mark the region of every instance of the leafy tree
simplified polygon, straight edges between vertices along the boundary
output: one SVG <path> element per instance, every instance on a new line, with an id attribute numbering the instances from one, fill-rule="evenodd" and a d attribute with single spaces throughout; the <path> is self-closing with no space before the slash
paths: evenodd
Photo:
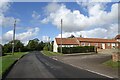
<path id="1" fill-rule="evenodd" d="M 10 43 L 8 43 L 4 45 L 3 48 L 3 52 L 5 53 L 12 52 L 12 44 Z"/>
<path id="2" fill-rule="evenodd" d="M 4 55 L 3 51 L 3 47 L 0 43 L 0 56 Z"/>
<path id="3" fill-rule="evenodd" d="M 24 44 L 19 40 L 15 40 L 14 43 L 15 41 L 15 46 L 14 50 L 15 52 L 19 52 L 24 50 Z M 4 45 L 3 48 L 3 52 L 5 53 L 12 52 L 12 47 L 13 41 L 10 41 L 10 42 Z"/>
<path id="4" fill-rule="evenodd" d="M 38 45 L 37 48 L 37 50 L 41 50 L 39 51 L 43 50 L 43 49 L 45 45 L 45 42 L 44 44 L 42 40 Z"/>
<path id="5" fill-rule="evenodd" d="M 53 40 L 50 44 L 50 42 L 45 43 L 44 50 L 51 51 L 53 51 Z"/>
<path id="6" fill-rule="evenodd" d="M 49 46 L 50 49 L 48 50 L 53 51 L 53 46 L 54 42 L 53 40 L 50 44 L 50 48 Z"/>
<path id="7" fill-rule="evenodd" d="M 29 40 L 29 41 L 27 45 L 27 48 L 30 50 L 28 51 L 32 51 L 37 50 L 39 42 L 40 41 L 36 38 L 37 39 Z"/>
<path id="8" fill-rule="evenodd" d="M 24 45 L 20 40 L 16 40 L 14 41 L 15 43 L 15 52 L 20 52 L 24 50 Z M 14 42 L 12 41 L 8 42 L 12 44 Z"/>
<path id="9" fill-rule="evenodd" d="M 75 36 L 73 35 L 70 36 L 70 37 L 67 38 L 75 38 Z"/>
<path id="10" fill-rule="evenodd" d="M 43 49 L 44 50 L 49 51 L 48 45 L 46 44 Z"/>

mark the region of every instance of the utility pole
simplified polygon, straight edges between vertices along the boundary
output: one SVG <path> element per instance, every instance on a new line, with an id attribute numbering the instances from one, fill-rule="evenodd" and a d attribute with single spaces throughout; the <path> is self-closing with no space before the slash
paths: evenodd
<path id="1" fill-rule="evenodd" d="M 50 36 L 48 39 L 48 46 L 50 52 Z"/>
<path id="2" fill-rule="evenodd" d="M 16 23 L 16 19 L 14 23 L 13 35 L 13 41 L 12 46 L 13 44 L 12 49 L 12 53 L 14 56 L 14 52 L 15 42 L 15 31 Z"/>
<path id="3" fill-rule="evenodd" d="M 62 22 L 63 22 L 61 18 L 61 54 L 62 52 Z"/>

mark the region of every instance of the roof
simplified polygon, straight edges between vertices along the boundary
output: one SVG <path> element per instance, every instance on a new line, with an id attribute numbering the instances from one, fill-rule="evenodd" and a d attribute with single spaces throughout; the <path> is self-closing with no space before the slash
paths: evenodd
<path id="1" fill-rule="evenodd" d="M 119 34 L 114 38 L 116 39 L 120 39 L 120 34 Z"/>
<path id="2" fill-rule="evenodd" d="M 78 42 L 89 42 L 102 43 L 115 43 L 119 42 L 114 39 L 107 39 L 93 38 L 62 38 L 62 44 L 67 45 L 79 45 L 80 43 Z M 54 38 L 56 39 L 56 42 L 59 46 L 61 43 L 61 38 Z"/>
<path id="3" fill-rule="evenodd" d="M 62 44 L 67 45 L 73 45 L 71 44 L 75 45 L 79 45 L 79 44 L 76 39 L 77 38 L 62 38 Z M 61 38 L 55 38 L 56 40 L 56 42 L 58 45 L 61 44 Z"/>
<path id="4" fill-rule="evenodd" d="M 119 42 L 114 39 L 107 39 L 95 38 L 76 38 L 81 42 L 99 42 L 97 43 L 101 42 L 105 43 L 103 42 L 109 43 L 116 42 L 114 43 Z"/>

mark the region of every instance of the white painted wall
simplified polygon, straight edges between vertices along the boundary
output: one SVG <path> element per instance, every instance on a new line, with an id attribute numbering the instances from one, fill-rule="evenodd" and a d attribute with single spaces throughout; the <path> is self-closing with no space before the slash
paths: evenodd
<path id="1" fill-rule="evenodd" d="M 115 46 L 115 43 L 112 43 L 112 48 L 116 47 Z"/>
<path id="2" fill-rule="evenodd" d="M 53 52 L 58 52 L 58 49 L 57 51 L 58 47 L 58 46 L 55 39 L 54 38 L 53 50 Z"/>
<path id="3" fill-rule="evenodd" d="M 105 43 L 102 43 L 102 48 L 105 49 Z"/>
<path id="4" fill-rule="evenodd" d="M 62 47 L 76 47 L 76 45 L 62 45 Z M 61 45 L 58 46 L 61 47 Z"/>

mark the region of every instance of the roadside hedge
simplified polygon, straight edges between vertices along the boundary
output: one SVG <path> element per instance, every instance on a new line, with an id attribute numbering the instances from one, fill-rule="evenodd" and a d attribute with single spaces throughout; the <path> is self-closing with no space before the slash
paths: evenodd
<path id="1" fill-rule="evenodd" d="M 75 53 L 84 53 L 91 52 L 95 52 L 95 47 L 93 46 L 80 46 L 76 47 L 62 47 L 62 53 L 66 54 Z M 58 52 L 61 52 L 61 47 L 58 47 Z"/>

